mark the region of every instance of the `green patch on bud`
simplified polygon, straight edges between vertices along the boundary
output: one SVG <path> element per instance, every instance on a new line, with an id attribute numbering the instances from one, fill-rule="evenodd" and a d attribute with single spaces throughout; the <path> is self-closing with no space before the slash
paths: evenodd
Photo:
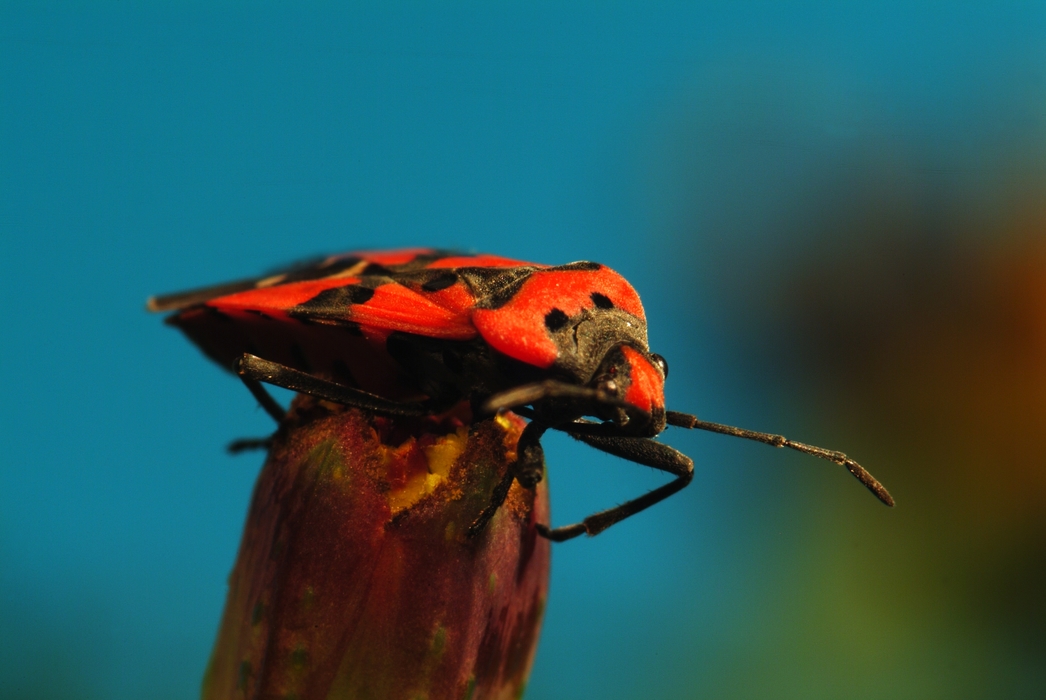
<path id="1" fill-rule="evenodd" d="M 251 622 L 252 626 L 257 625 L 264 619 L 265 605 L 263 601 L 258 601 L 255 605 L 251 617 Z"/>
<path id="2" fill-rule="evenodd" d="M 308 662 L 309 656 L 308 652 L 304 646 L 299 646 L 293 650 L 291 654 L 290 661 L 291 666 L 298 669 L 304 669 Z"/>
<path id="3" fill-rule="evenodd" d="M 446 640 L 447 632 L 445 627 L 438 626 L 432 640 L 431 647 L 431 655 L 437 659 L 442 656 L 446 645 Z"/>
<path id="4" fill-rule="evenodd" d="M 237 686 L 237 690 L 245 692 L 252 674 L 252 668 L 250 660 L 245 660 L 240 663 L 238 681 Z"/>
<path id="5" fill-rule="evenodd" d="M 312 611 L 316 603 L 316 598 L 314 590 L 310 586 L 306 586 L 302 592 L 300 599 L 300 611 L 307 614 Z"/>

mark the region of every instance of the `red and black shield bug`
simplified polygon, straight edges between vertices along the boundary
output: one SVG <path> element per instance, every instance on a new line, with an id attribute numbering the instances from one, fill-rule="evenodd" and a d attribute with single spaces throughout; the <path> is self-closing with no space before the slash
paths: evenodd
<path id="1" fill-rule="evenodd" d="M 509 409 L 531 420 L 520 438 L 516 462 L 469 531 L 478 533 L 502 503 L 514 479 L 529 489 L 542 479 L 545 457 L 539 440 L 547 429 L 559 430 L 602 451 L 667 472 L 676 479 L 637 498 L 564 527 L 540 527 L 543 535 L 559 542 L 585 533 L 593 535 L 683 489 L 692 479 L 693 460 L 654 439 L 669 425 L 707 430 L 793 449 L 843 465 L 884 503 L 893 506 L 893 499 L 878 481 L 847 455 L 774 435 L 709 422 L 664 408 L 664 382 L 669 370 L 665 358 L 649 351 L 645 315 L 638 294 L 621 275 L 602 265 L 586 261 L 554 266 L 522 262 L 496 256 L 413 249 L 336 255 L 257 278 L 149 299 L 149 310 L 177 312 L 167 318 L 221 366 L 233 368 L 264 408 L 279 422 L 285 411 L 261 385 L 267 383 L 379 414 L 420 415 L 440 413 L 462 401 L 470 401 L 476 421 Z"/>

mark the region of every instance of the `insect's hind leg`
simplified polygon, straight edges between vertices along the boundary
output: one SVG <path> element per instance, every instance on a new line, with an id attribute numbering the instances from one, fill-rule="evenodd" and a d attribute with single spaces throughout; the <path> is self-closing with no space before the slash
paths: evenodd
<path id="1" fill-rule="evenodd" d="M 266 412 L 275 420 L 277 424 L 281 423 L 286 414 L 286 410 L 278 403 L 255 376 L 241 371 L 242 357 L 234 363 L 233 369 L 247 388 Z M 228 444 L 226 449 L 229 454 L 236 455 L 253 450 L 270 450 L 273 440 L 273 435 L 265 438 L 243 438 L 237 439 Z"/>
<path id="2" fill-rule="evenodd" d="M 278 422 L 282 421 L 286 412 L 262 386 L 263 382 L 313 396 L 317 398 L 385 415 L 420 416 L 430 413 L 429 409 L 421 403 L 399 402 L 386 399 L 376 395 L 311 375 L 281 364 L 269 361 L 250 354 L 244 354 L 235 364 L 234 369 L 265 410 Z"/>
<path id="3" fill-rule="evenodd" d="M 260 405 L 278 424 L 282 422 L 286 415 L 286 411 L 272 396 L 264 387 L 261 382 L 270 380 L 265 374 L 258 372 L 256 366 L 247 360 L 248 358 L 261 359 L 245 354 L 235 362 L 233 368 L 244 384 Z M 234 453 L 251 448 L 247 446 L 234 448 L 241 441 L 237 441 L 229 445 L 229 451 Z"/>
<path id="4" fill-rule="evenodd" d="M 641 496 L 614 507 L 586 517 L 582 522 L 551 529 L 543 525 L 538 525 L 538 533 L 553 541 L 565 541 L 583 534 L 596 535 L 613 525 L 665 499 L 683 489 L 691 482 L 693 475 L 693 461 L 687 456 L 668 446 L 648 438 L 599 436 L 572 432 L 568 426 L 561 426 L 563 430 L 575 438 L 597 449 L 619 457 L 675 475 L 676 479 Z"/>
<path id="5" fill-rule="evenodd" d="M 263 382 L 345 405 L 365 409 L 379 414 L 412 416 L 423 415 L 429 412 L 422 404 L 391 401 L 369 393 L 322 379 L 280 364 L 245 353 L 234 364 L 233 369 L 261 406 L 277 423 L 281 423 L 287 412 L 263 386 Z M 235 440 L 226 447 L 232 454 L 258 449 L 270 449 L 272 442 L 272 436 L 265 438 L 248 438 Z"/>

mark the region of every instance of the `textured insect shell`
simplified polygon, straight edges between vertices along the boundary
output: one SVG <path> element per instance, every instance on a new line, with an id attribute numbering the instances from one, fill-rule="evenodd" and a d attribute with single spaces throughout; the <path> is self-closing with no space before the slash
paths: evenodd
<path id="1" fill-rule="evenodd" d="M 472 321 L 484 340 L 494 349 L 517 360 L 567 376 L 574 383 L 585 385 L 605 366 L 607 357 L 620 358 L 610 370 L 624 392 L 623 399 L 640 410 L 655 415 L 654 425 L 647 432 L 652 435 L 663 429 L 664 395 L 664 376 L 651 360 L 648 345 L 645 313 L 635 289 L 619 273 L 596 263 L 581 262 L 557 268 L 534 271 L 507 302 L 495 309 L 477 309 L 472 312 Z"/>
<path id="2" fill-rule="evenodd" d="M 550 368 L 554 365 L 567 366 L 592 365 L 589 376 L 603 359 L 602 353 L 595 357 L 590 348 L 580 348 L 575 344 L 560 341 L 555 334 L 562 329 L 570 329 L 583 319 L 601 315 L 610 309 L 599 306 L 599 299 L 630 316 L 632 325 L 619 324 L 619 342 L 631 342 L 647 350 L 645 315 L 637 293 L 622 276 L 610 269 L 594 263 L 575 263 L 567 269 L 534 270 L 507 302 L 494 309 L 477 308 L 471 315 L 472 322 L 486 342 L 496 350 L 515 359 L 540 368 Z"/>
<path id="3" fill-rule="evenodd" d="M 412 398 L 412 383 L 385 350 L 385 338 L 393 331 L 452 341 L 481 337 L 496 352 L 571 383 L 587 385 L 612 350 L 628 345 L 645 357 L 623 363 L 618 381 L 628 390 L 625 399 L 645 411 L 663 405 L 663 388 L 653 379 L 629 386 L 632 365 L 651 377 L 645 315 L 638 294 L 621 275 L 597 263 L 581 262 L 551 268 L 490 255 L 441 255 L 434 251 L 408 250 L 331 256 L 310 267 L 302 267 L 256 280 L 216 286 L 212 298 L 206 289 L 159 299 L 153 308 L 182 310 L 168 320 L 188 334 L 208 355 L 227 368 L 243 351 L 395 399 Z"/>

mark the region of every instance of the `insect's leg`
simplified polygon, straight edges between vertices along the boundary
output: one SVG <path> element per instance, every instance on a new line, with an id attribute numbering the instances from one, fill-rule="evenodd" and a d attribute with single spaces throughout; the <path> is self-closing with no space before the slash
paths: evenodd
<path id="1" fill-rule="evenodd" d="M 247 388 L 266 412 L 279 424 L 286 415 L 286 411 L 262 385 L 260 381 L 268 381 L 264 375 L 253 372 L 247 364 L 247 358 L 261 359 L 246 354 L 234 363 L 234 370 Z M 232 444 L 229 451 L 233 451 Z"/>
<path id="2" fill-rule="evenodd" d="M 505 475 L 493 490 L 490 502 L 468 528 L 467 536 L 472 537 L 481 531 L 505 501 L 513 481 L 518 481 L 523 488 L 532 489 L 543 479 L 544 467 L 544 453 L 539 439 L 549 427 L 537 421 L 531 421 L 524 429 L 517 443 L 517 458 L 509 467 Z"/>
<path id="3" fill-rule="evenodd" d="M 696 416 L 673 411 L 666 411 L 667 424 L 679 427 L 704 430 L 760 442 L 776 447 L 786 447 L 800 452 L 831 461 L 843 466 L 881 501 L 888 506 L 894 506 L 894 500 L 885 487 L 857 462 L 840 452 L 793 441 L 781 435 L 771 434 L 700 420 Z"/>
<path id="4" fill-rule="evenodd" d="M 237 362 L 234 369 L 261 404 L 279 422 L 285 412 L 259 383 L 264 382 L 333 402 L 387 415 L 412 416 L 424 415 L 431 412 L 420 403 L 396 402 L 353 388 L 322 379 L 280 364 L 265 360 L 250 354 L 244 354 Z"/>
<path id="5" fill-rule="evenodd" d="M 500 410 L 508 410 L 527 405 L 549 398 L 565 398 L 616 406 L 623 408 L 630 407 L 626 402 L 601 390 L 553 380 L 539 382 L 518 386 L 491 396 L 483 405 L 481 411 L 488 413 L 495 413 Z"/>
<path id="6" fill-rule="evenodd" d="M 542 525 L 538 526 L 538 533 L 553 541 L 564 541 L 583 534 L 596 535 L 613 525 L 661 501 L 686 487 L 693 478 L 693 461 L 687 456 L 668 446 L 647 438 L 619 437 L 609 437 L 575 433 L 565 430 L 573 437 L 597 449 L 619 457 L 675 475 L 676 479 L 639 497 L 604 511 L 589 516 L 579 523 L 552 529 Z"/>
<path id="7" fill-rule="evenodd" d="M 266 438 L 243 438 L 235 440 L 228 444 L 226 448 L 230 454 L 238 454 L 242 452 L 257 450 L 269 450 L 273 442 L 273 435 Z"/>

